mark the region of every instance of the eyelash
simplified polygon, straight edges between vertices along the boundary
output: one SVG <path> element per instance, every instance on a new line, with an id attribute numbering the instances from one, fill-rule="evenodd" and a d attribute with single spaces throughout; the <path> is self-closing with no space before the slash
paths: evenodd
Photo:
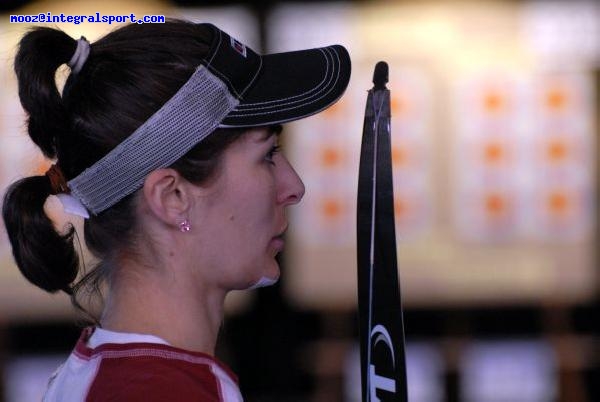
<path id="1" fill-rule="evenodd" d="M 272 159 L 275 154 L 279 152 L 281 148 L 280 145 L 274 145 L 269 151 L 266 156 L 265 158 L 267 161 L 269 163 L 274 165 L 273 159 Z"/>

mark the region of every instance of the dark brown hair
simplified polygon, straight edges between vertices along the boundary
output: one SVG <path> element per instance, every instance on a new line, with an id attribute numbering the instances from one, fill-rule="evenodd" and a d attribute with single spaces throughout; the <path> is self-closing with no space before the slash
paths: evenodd
<path id="1" fill-rule="evenodd" d="M 21 103 L 28 115 L 28 134 L 47 158 L 55 160 L 69 181 L 97 161 L 132 133 L 164 104 L 187 81 L 207 51 L 211 33 L 200 25 L 179 21 L 169 21 L 164 24 L 131 24 L 114 31 L 92 44 L 89 56 L 80 73 L 70 73 L 61 95 L 56 84 L 55 75 L 58 68 L 69 61 L 78 42 L 60 30 L 51 28 L 34 28 L 22 38 L 15 61 Z M 2 213 L 16 263 L 24 276 L 33 284 L 49 292 L 64 291 L 70 295 L 75 306 L 82 308 L 77 296 L 81 289 L 97 291 L 110 272 L 112 258 L 130 246 L 136 225 L 136 216 L 134 212 L 135 192 L 105 211 L 86 220 L 84 224 L 85 243 L 100 263 L 82 276 L 80 260 L 73 243 L 75 231 L 71 224 L 65 233 L 58 233 L 44 210 L 44 203 L 51 193 L 50 182 L 46 176 L 34 176 L 22 179 L 12 184 L 5 194 Z M 215 173 L 222 153 L 227 146 L 243 135 L 243 131 L 220 129 L 190 151 L 172 166 L 189 181 L 200 185 Z"/>

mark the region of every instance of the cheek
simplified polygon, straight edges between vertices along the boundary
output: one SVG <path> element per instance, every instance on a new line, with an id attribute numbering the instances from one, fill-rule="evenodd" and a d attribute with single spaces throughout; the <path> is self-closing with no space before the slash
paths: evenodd
<path id="1" fill-rule="evenodd" d="M 274 180 L 266 180 L 268 176 L 259 181 L 254 177 L 250 178 L 246 176 L 247 180 L 231 184 L 230 190 L 212 212 L 210 225 L 215 231 L 207 237 L 211 244 L 210 248 L 214 258 L 213 265 L 219 266 L 220 275 L 223 286 L 235 288 L 246 288 L 254 283 L 263 276 L 274 277 L 278 275 L 278 269 L 273 257 L 271 242 L 272 238 L 280 228 L 282 217 L 277 216 L 276 189 Z"/>
<path id="2" fill-rule="evenodd" d="M 248 181 L 241 186 L 235 196 L 235 205 L 230 215 L 234 224 L 237 222 L 242 230 L 257 230 L 266 225 L 272 225 L 276 209 L 276 187 L 273 178 L 269 175 L 265 175 L 260 180 Z"/>
<path id="3" fill-rule="evenodd" d="M 281 224 L 282 217 L 278 217 L 277 202 L 277 190 L 275 177 L 267 166 L 259 166 L 250 170 L 246 167 L 244 174 L 227 181 L 224 186 L 224 191 L 218 195 L 205 215 L 205 219 L 210 222 L 209 226 L 215 231 L 211 237 L 213 241 L 219 241 L 221 245 L 232 251 L 236 250 L 248 252 L 247 248 L 264 248 Z"/>

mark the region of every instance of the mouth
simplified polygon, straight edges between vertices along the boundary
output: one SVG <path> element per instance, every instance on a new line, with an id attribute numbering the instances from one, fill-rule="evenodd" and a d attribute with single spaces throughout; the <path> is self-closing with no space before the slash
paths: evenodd
<path id="1" fill-rule="evenodd" d="M 281 236 L 275 236 L 277 237 L 273 237 L 270 243 L 270 244 L 272 248 L 275 252 L 275 254 L 277 254 L 282 251 L 285 245 L 285 242 Z"/>
<path id="2" fill-rule="evenodd" d="M 287 227 L 287 223 L 282 230 L 278 232 L 278 234 L 274 236 L 271 240 L 270 244 L 273 249 L 274 249 L 276 253 L 278 253 L 282 251 L 285 245 L 285 243 L 284 238 L 283 238 L 288 226 Z"/>

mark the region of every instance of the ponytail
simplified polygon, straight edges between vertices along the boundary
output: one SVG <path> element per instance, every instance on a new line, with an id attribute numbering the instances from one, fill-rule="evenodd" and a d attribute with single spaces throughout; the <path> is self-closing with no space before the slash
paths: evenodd
<path id="1" fill-rule="evenodd" d="M 27 33 L 21 40 L 14 65 L 19 85 L 19 98 L 28 116 L 28 134 L 46 157 L 53 160 L 60 168 L 67 182 L 99 160 L 131 134 L 173 96 L 189 78 L 206 55 L 212 40 L 212 31 L 203 25 L 173 20 L 162 24 L 134 24 L 126 25 L 95 41 L 81 70 L 74 69 L 67 79 L 61 95 L 56 85 L 55 76 L 58 67 L 69 62 L 76 51 L 77 41 L 58 29 L 38 27 Z M 80 272 L 79 258 L 73 244 L 75 230 L 71 224 L 64 233 L 58 233 L 43 208 L 49 195 L 55 193 L 47 176 L 32 176 L 12 184 L 4 197 L 2 213 L 16 262 L 23 275 L 35 285 L 49 292 L 62 290 L 70 294 L 72 303 L 85 313 L 77 299 L 79 292 L 101 296 L 100 285 L 109 279 L 117 256 L 136 252 L 137 215 L 135 209 L 135 193 L 128 196 L 109 209 L 84 221 L 85 245 L 99 262 L 88 272 Z M 212 135 L 174 164 L 173 168 L 192 183 L 199 184 L 212 177 L 217 168 L 220 155 L 226 147 L 242 134 L 229 131 L 226 135 Z"/>
<path id="2" fill-rule="evenodd" d="M 69 125 L 64 106 L 56 85 L 55 76 L 58 67 L 68 62 L 76 49 L 76 41 L 65 33 L 54 29 L 42 27 L 36 28 L 25 35 L 21 41 L 15 60 L 15 70 L 19 85 L 19 96 L 23 107 L 29 116 L 28 125 L 28 131 L 31 138 L 40 148 L 46 157 L 51 158 L 57 157 L 57 144 L 61 136 L 68 134 Z"/>
<path id="3" fill-rule="evenodd" d="M 61 290 L 71 294 L 71 286 L 78 273 L 79 261 L 73 245 L 74 228 L 71 224 L 65 234 L 59 234 L 44 210 L 45 201 L 52 192 L 50 180 L 45 176 L 32 176 L 13 183 L 6 192 L 3 203 L 2 213 L 15 260 L 22 274 L 33 284 L 49 292 Z M 76 47 L 76 41 L 62 31 L 42 27 L 31 30 L 21 40 L 14 65 L 19 85 L 19 96 L 23 107 L 29 116 L 28 123 L 28 134 L 46 157 L 54 159 L 58 156 L 59 141 L 69 134 L 68 116 L 56 84 L 55 77 L 57 68 L 69 61 Z"/>
<path id="4" fill-rule="evenodd" d="M 45 176 L 34 176 L 23 179 L 12 184 L 5 194 L 2 211 L 4 221 L 12 248 L 15 260 L 22 274 L 33 284 L 49 292 L 64 291 L 68 294 L 72 294 L 70 285 L 76 278 L 79 267 L 79 260 L 73 244 L 74 228 L 70 224 L 66 234 L 58 234 L 52 222 L 44 211 L 44 204 L 51 191 L 49 179 Z"/>

